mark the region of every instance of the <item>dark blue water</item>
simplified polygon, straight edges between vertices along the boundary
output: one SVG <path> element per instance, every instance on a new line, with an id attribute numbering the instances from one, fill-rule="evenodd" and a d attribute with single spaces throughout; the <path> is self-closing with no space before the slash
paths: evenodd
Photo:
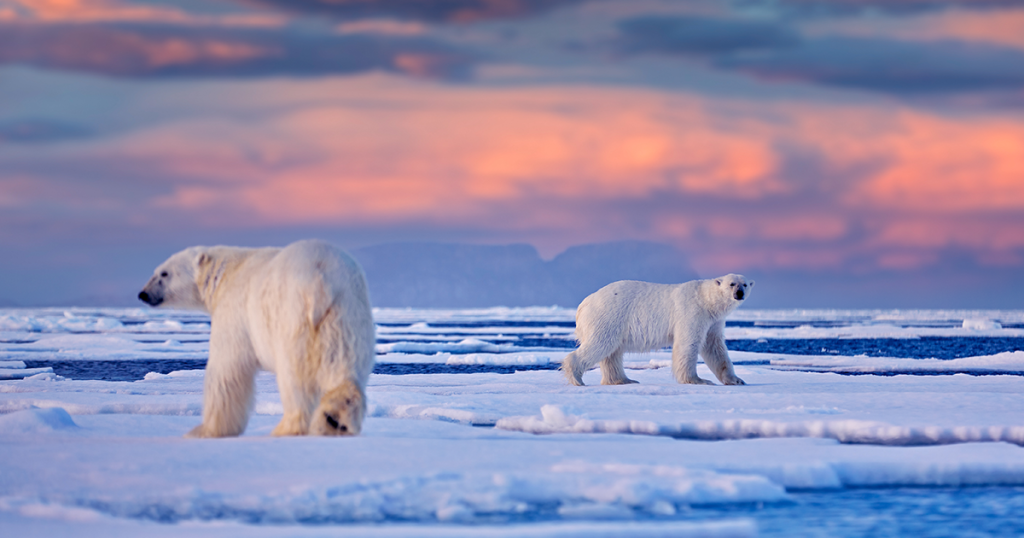
<path id="1" fill-rule="evenodd" d="M 946 360 L 967 357 L 990 355 L 1003 352 L 1024 350 L 1024 337 L 932 337 L 928 336 L 917 338 L 867 338 L 847 339 L 832 338 L 798 339 L 769 339 L 755 340 L 747 339 L 727 340 L 727 346 L 730 350 L 769 353 L 805 355 L 829 355 L 910 358 L 933 358 Z M 577 343 L 572 337 L 554 336 L 524 335 L 510 341 L 495 340 L 485 335 L 466 334 L 462 335 L 497 344 L 511 344 L 517 347 L 544 348 L 568 351 L 577 347 Z M 381 336 L 378 340 L 383 343 L 399 341 L 416 341 L 407 335 L 399 336 Z M 451 335 L 460 334 L 456 330 Z"/>
<path id="2" fill-rule="evenodd" d="M 141 359 L 119 361 L 101 360 L 25 360 L 27 368 L 52 367 L 55 374 L 75 380 L 131 381 L 141 380 L 149 372 L 165 374 L 175 371 L 204 369 L 207 361 L 202 359 Z M 463 365 L 382 363 L 374 366 L 374 374 L 398 375 L 419 374 L 455 374 L 488 373 L 510 374 L 519 371 L 556 369 L 559 365 Z"/>
<path id="3" fill-rule="evenodd" d="M 780 537 L 868 537 L 877 538 L 900 537 L 983 537 L 1024 536 L 1024 487 L 978 487 L 974 488 L 908 488 L 856 489 L 822 492 L 798 492 L 790 494 L 791 502 L 766 505 L 728 505 L 697 507 L 684 514 L 684 518 L 697 520 L 735 518 L 753 518 L 757 523 L 761 536 Z"/>
<path id="4" fill-rule="evenodd" d="M 727 342 L 729 350 L 800 355 L 828 355 L 915 358 L 934 358 L 947 360 L 964 357 L 987 355 L 1010 351 L 1024 351 L 1024 337 L 922 337 L 914 339 L 813 339 L 731 340 Z M 206 368 L 204 359 L 145 359 L 118 361 L 96 360 L 24 360 L 28 368 L 52 367 L 57 375 L 79 380 L 132 381 L 142 379 L 148 372 L 167 373 L 174 371 Z M 484 365 L 408 364 L 383 363 L 375 366 L 374 373 L 393 375 L 453 373 L 495 373 L 510 374 L 516 371 L 556 369 L 558 364 L 520 366 Z M 574 341 L 563 338 L 527 337 L 514 341 L 515 347 L 538 347 L 567 352 L 576 346 Z M 912 371 L 862 375 L 938 375 L 930 372 Z M 1008 372 L 984 372 L 974 371 L 973 375 L 1004 374 Z M 952 374 L 958 372 L 944 371 L 940 374 Z"/>
<path id="5" fill-rule="evenodd" d="M 990 355 L 1002 352 L 1024 350 L 1024 338 L 1018 337 L 922 337 L 910 339 L 876 338 L 872 339 L 837 339 L 831 338 L 813 339 L 743 340 L 728 340 L 727 345 L 730 350 L 768 353 L 807 355 L 830 355 L 911 358 L 933 358 L 946 360 L 966 357 Z"/>
<path id="6" fill-rule="evenodd" d="M 428 326 L 432 328 L 491 328 L 514 327 L 543 328 L 548 327 L 575 328 L 575 321 L 541 321 L 519 320 L 483 320 L 479 321 L 437 322 L 435 321 L 430 322 Z M 378 322 L 377 326 L 394 327 L 409 327 L 410 323 L 382 323 Z"/>

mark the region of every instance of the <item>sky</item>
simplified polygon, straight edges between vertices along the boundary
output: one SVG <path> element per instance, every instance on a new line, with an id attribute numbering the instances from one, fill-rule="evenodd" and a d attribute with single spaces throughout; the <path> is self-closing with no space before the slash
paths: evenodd
<path id="1" fill-rule="evenodd" d="M 304 237 L 321 237 L 347 248 L 406 241 L 533 245 L 547 259 L 573 245 L 622 240 L 647 240 L 678 246 L 702 277 L 739 272 L 758 282 L 750 308 L 1024 308 L 1024 6 L 1017 0 L 704 0 L 684 1 L 610 0 L 0 0 L 0 305 L 130 304 L 159 261 L 193 244 L 281 245 Z"/>

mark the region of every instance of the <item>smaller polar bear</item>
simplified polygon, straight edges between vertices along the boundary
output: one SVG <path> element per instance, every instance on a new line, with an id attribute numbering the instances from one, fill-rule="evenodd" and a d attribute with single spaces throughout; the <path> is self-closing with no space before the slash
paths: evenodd
<path id="1" fill-rule="evenodd" d="M 698 353 L 723 384 L 734 385 L 746 384 L 734 372 L 724 340 L 725 318 L 747 298 L 755 281 L 747 282 L 742 275 L 730 274 L 719 278 L 668 285 L 634 281 L 620 281 L 609 284 L 584 299 L 577 310 L 576 333 L 581 347 L 564 357 L 562 369 L 571 384 L 583 386 L 582 374 L 600 362 L 603 385 L 636 383 L 625 375 L 622 355 L 627 352 L 645 352 L 672 345 L 672 372 L 679 383 L 714 384 L 697 376 L 696 368 Z"/>
<path id="2" fill-rule="evenodd" d="M 356 261 L 343 251 L 323 241 L 306 240 L 280 248 L 192 247 L 175 254 L 158 267 L 138 298 L 151 305 L 206 310 L 211 316 L 210 349 L 204 384 L 203 422 L 187 435 L 191 437 L 237 436 L 245 430 L 254 398 L 254 376 L 259 369 L 275 372 L 284 413 L 272 435 L 357 435 L 360 431 L 366 410 L 365 387 L 375 361 L 375 331 L 364 273 Z"/>

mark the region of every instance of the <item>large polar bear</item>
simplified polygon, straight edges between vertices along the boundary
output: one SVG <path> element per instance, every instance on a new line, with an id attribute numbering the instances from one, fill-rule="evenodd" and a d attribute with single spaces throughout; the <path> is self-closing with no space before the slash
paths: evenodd
<path id="1" fill-rule="evenodd" d="M 738 274 L 730 274 L 719 278 L 668 285 L 634 281 L 620 281 L 609 284 L 584 299 L 576 312 L 576 334 L 581 346 L 564 358 L 562 368 L 571 384 L 583 386 L 582 374 L 600 362 L 603 385 L 636 383 L 626 376 L 623 366 L 623 353 L 628 352 L 645 352 L 672 345 L 672 372 L 679 383 L 714 384 L 697 376 L 696 368 L 698 351 L 707 365 L 722 383 L 732 385 L 745 384 L 734 372 L 724 341 L 725 318 L 745 300 L 754 284 Z"/>
<path id="2" fill-rule="evenodd" d="M 305 240 L 281 248 L 191 247 L 175 254 L 158 267 L 138 297 L 152 306 L 197 308 L 211 315 L 210 351 L 204 383 L 203 422 L 187 435 L 193 437 L 237 436 L 245 429 L 254 397 L 254 377 L 259 368 L 276 373 L 284 414 L 272 435 L 355 435 L 360 432 L 366 408 L 364 388 L 375 361 L 375 331 L 364 273 L 356 261 L 340 249 L 322 241 Z"/>

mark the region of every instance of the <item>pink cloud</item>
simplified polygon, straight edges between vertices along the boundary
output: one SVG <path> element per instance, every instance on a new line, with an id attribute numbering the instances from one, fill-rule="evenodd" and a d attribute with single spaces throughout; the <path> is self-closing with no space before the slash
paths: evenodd
<path id="1" fill-rule="evenodd" d="M 325 106 L 283 113 L 254 129 L 251 124 L 239 133 L 234 125 L 204 121 L 179 124 L 133 135 L 130 152 L 138 159 L 155 159 L 176 173 L 210 178 L 250 176 L 242 197 L 225 190 L 221 200 L 211 193 L 217 190 L 190 186 L 190 191 L 163 199 L 162 203 L 194 207 L 199 199 L 220 204 L 243 199 L 260 218 L 277 222 L 342 221 L 412 217 L 447 219 L 476 215 L 480 204 L 495 202 L 509 204 L 539 196 L 557 197 L 642 198 L 660 190 L 752 198 L 786 189 L 774 175 L 778 160 L 768 142 L 714 123 L 694 98 L 661 96 L 646 102 L 644 92 L 590 90 L 582 88 L 517 90 L 486 90 L 427 85 L 410 87 L 410 94 L 363 97 L 375 102 L 372 106 Z"/>
<path id="2" fill-rule="evenodd" d="M 269 12 L 241 11 L 216 15 L 200 15 L 173 7 L 113 0 L 8 0 L 5 6 L 0 6 L 0 21 L 18 22 L 65 23 L 86 23 L 119 22 L 171 24 L 214 25 L 249 27 L 280 27 L 288 21 L 288 17 L 280 13 Z"/>
<path id="3" fill-rule="evenodd" d="M 988 114 L 947 116 L 887 103 L 857 105 L 754 102 L 648 90 L 573 86 L 494 88 L 447 85 L 380 75 L 299 81 L 287 80 L 182 85 L 151 94 L 141 108 L 207 102 L 210 108 L 101 139 L 21 152 L 21 163 L 37 152 L 39 161 L 79 162 L 154 185 L 155 192 L 134 209 L 136 216 L 178 214 L 210 226 L 436 226 L 488 230 L 497 236 L 533 242 L 548 253 L 584 241 L 637 238 L 672 242 L 698 254 L 707 269 L 877 266 L 904 270 L 932 262 L 941 248 L 963 248 L 1004 260 L 1024 244 L 1019 233 L 1024 194 L 1024 122 Z M 792 148 L 815 157 L 815 168 L 802 171 L 790 165 Z M 52 187 L 38 181 L 40 200 L 52 194 Z"/>

